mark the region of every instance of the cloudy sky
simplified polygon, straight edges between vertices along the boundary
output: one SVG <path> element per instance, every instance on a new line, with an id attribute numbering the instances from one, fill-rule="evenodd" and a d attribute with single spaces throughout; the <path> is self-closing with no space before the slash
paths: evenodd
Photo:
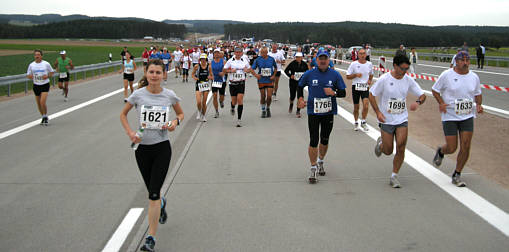
<path id="1" fill-rule="evenodd" d="M 456 1 L 444 0 L 409 1 L 376 1 L 372 0 L 350 1 L 269 1 L 265 0 L 245 1 L 212 1 L 208 0 L 178 1 L 165 0 L 139 1 L 128 0 L 120 1 L 96 0 L 80 1 L 58 0 L 8 0 L 2 2 L 1 14 L 41 14 L 54 13 L 63 15 L 78 14 L 93 16 L 128 17 L 138 17 L 161 21 L 165 19 L 221 19 L 254 22 L 300 21 L 305 22 L 367 21 L 372 22 L 413 24 L 420 25 L 478 25 L 509 26 L 509 0 Z"/>

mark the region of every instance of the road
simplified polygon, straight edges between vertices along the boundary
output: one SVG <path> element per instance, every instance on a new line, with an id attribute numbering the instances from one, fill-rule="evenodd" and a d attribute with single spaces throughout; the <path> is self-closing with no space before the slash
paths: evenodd
<path id="1" fill-rule="evenodd" d="M 194 84 L 179 82 L 171 73 L 167 86 L 181 96 L 185 119 L 179 129 L 169 135 L 174 150 L 170 170 L 164 186 L 164 193 L 168 200 L 168 222 L 158 230 L 156 251 L 447 251 L 506 251 L 509 245 L 509 191 L 484 178 L 467 167 L 463 175 L 469 186 L 461 191 L 441 179 L 442 172 L 412 159 L 403 165 L 400 177 L 403 188 L 396 190 L 387 185 L 393 163 L 391 157 L 376 158 L 372 151 L 375 142 L 371 135 L 351 131 L 352 125 L 346 113 L 335 118 L 326 165 L 327 175 L 316 185 L 306 184 L 309 162 L 307 155 L 308 136 L 306 114 L 300 120 L 288 113 L 287 79 L 282 76 L 279 100 L 272 105 L 273 118 L 261 120 L 258 102 L 259 94 L 253 78 L 248 79 L 242 128 L 234 128 L 234 121 L 228 110 L 229 96 L 218 120 L 211 117 L 213 108 L 209 105 L 208 122 L 202 123 L 195 120 Z M 120 125 L 119 116 L 123 104 L 120 92 L 50 120 L 50 126 L 33 126 L 1 138 L 0 201 L 0 243 L 5 251 L 102 251 L 130 209 L 145 208 L 121 246 L 120 251 L 135 250 L 145 234 L 147 194 L 126 135 Z M 58 91 L 51 91 L 48 104 L 50 115 L 73 107 L 119 89 L 121 85 L 120 74 L 73 85 L 70 92 L 70 101 L 65 103 Z M 0 103 L 1 119 L 0 134 L 39 119 L 32 95 Z M 434 150 L 410 138 L 407 150 L 426 160 L 433 156 Z M 351 104 L 341 101 L 340 106 L 351 112 Z M 451 167 L 455 164 L 447 158 L 442 166 Z M 129 120 L 135 126 L 135 117 L 131 112 Z M 368 123 L 375 126 L 375 118 L 369 118 Z M 494 215 L 487 214 L 490 209 L 495 211 Z M 370 134 L 376 135 L 374 127 Z"/>

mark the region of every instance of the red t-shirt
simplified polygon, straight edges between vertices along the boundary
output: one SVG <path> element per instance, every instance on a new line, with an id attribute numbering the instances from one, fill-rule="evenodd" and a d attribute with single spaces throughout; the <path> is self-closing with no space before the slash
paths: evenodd
<path id="1" fill-rule="evenodd" d="M 142 58 L 149 58 L 150 55 L 148 51 L 144 51 L 142 55 Z"/>

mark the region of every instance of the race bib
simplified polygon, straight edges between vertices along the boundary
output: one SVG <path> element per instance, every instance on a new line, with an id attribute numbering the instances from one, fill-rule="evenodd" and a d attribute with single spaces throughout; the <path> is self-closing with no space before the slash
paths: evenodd
<path id="1" fill-rule="evenodd" d="M 327 113 L 331 111 L 332 111 L 332 104 L 331 97 L 326 97 L 328 98 L 314 98 L 314 113 Z"/>
<path id="2" fill-rule="evenodd" d="M 355 83 L 355 90 L 358 91 L 368 91 L 369 86 L 368 83 Z"/>
<path id="3" fill-rule="evenodd" d="M 143 129 L 162 129 L 162 127 L 168 123 L 169 119 L 169 107 L 163 106 L 152 106 L 142 105 L 141 108 L 140 120 L 140 124 Z"/>
<path id="4" fill-rule="evenodd" d="M 44 81 L 43 74 L 37 74 L 33 76 L 34 82 L 40 83 Z"/>
<path id="5" fill-rule="evenodd" d="M 209 82 L 199 82 L 198 84 L 198 88 L 200 92 L 208 91 L 210 90 L 210 86 Z"/>
<path id="6" fill-rule="evenodd" d="M 143 58 L 143 62 L 147 63 L 148 62 L 148 58 Z"/>
<path id="7" fill-rule="evenodd" d="M 472 113 L 473 105 L 473 100 L 471 99 L 456 99 L 455 102 L 455 113 L 458 115 L 465 115 L 470 114 Z"/>
<path id="8" fill-rule="evenodd" d="M 215 82 L 212 82 L 212 87 L 217 88 L 222 88 L 222 82 L 217 81 L 213 81 Z"/>
<path id="9" fill-rule="evenodd" d="M 243 71 L 241 70 L 237 70 L 236 72 L 232 74 L 232 81 L 239 82 L 237 81 L 241 81 L 245 79 L 245 75 Z"/>
<path id="10" fill-rule="evenodd" d="M 163 59 L 163 63 L 166 65 L 167 65 L 169 61 L 167 60 L 169 59 Z"/>
<path id="11" fill-rule="evenodd" d="M 250 60 L 253 59 L 253 55 L 249 55 L 248 57 Z"/>
<path id="12" fill-rule="evenodd" d="M 264 77 L 270 77 L 272 75 L 271 70 L 271 68 L 262 68 L 261 71 L 261 75 Z"/>
<path id="13" fill-rule="evenodd" d="M 67 76 L 67 72 L 61 72 L 60 71 L 59 76 L 61 79 L 67 78 L 68 74 Z"/>
<path id="14" fill-rule="evenodd" d="M 183 64 L 183 68 L 187 68 L 186 69 L 190 66 L 189 65 L 187 61 L 186 60 Z"/>
<path id="15" fill-rule="evenodd" d="M 303 76 L 304 72 L 295 72 L 294 75 L 294 79 L 298 81 Z"/>
<path id="16" fill-rule="evenodd" d="M 125 69 L 124 73 L 129 74 L 131 74 L 135 71 L 131 68 L 125 68 Z"/>
<path id="17" fill-rule="evenodd" d="M 400 114 L 406 111 L 406 99 L 402 98 L 390 98 L 389 102 L 388 100 L 388 105 L 387 112 L 391 114 Z"/>

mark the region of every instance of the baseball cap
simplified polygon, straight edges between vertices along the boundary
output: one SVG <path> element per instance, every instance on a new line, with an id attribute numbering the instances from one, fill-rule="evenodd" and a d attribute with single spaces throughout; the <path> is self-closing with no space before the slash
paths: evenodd
<path id="1" fill-rule="evenodd" d="M 204 53 L 203 53 L 200 55 L 200 59 L 207 59 L 207 55 Z"/>
<path id="2" fill-rule="evenodd" d="M 302 52 L 297 52 L 295 55 L 295 57 L 303 57 L 303 56 Z"/>
<path id="3" fill-rule="evenodd" d="M 237 47 L 236 46 L 235 51 L 239 51 L 243 52 L 243 49 L 241 47 Z"/>
<path id="4" fill-rule="evenodd" d="M 324 55 L 328 57 L 329 57 L 329 56 L 328 52 L 324 50 L 319 50 L 321 51 L 318 51 L 316 58 L 317 56 L 317 58 Z"/>
<path id="5" fill-rule="evenodd" d="M 469 53 L 466 51 L 461 51 L 457 53 L 455 58 L 457 62 L 457 60 L 462 60 L 464 58 L 470 59 Z"/>
<path id="6" fill-rule="evenodd" d="M 60 50 L 60 55 L 65 55 L 66 53 L 65 49 L 64 51 L 63 49 L 61 52 Z"/>
<path id="7" fill-rule="evenodd" d="M 220 52 L 222 51 L 218 48 L 214 49 L 214 52 Z"/>

